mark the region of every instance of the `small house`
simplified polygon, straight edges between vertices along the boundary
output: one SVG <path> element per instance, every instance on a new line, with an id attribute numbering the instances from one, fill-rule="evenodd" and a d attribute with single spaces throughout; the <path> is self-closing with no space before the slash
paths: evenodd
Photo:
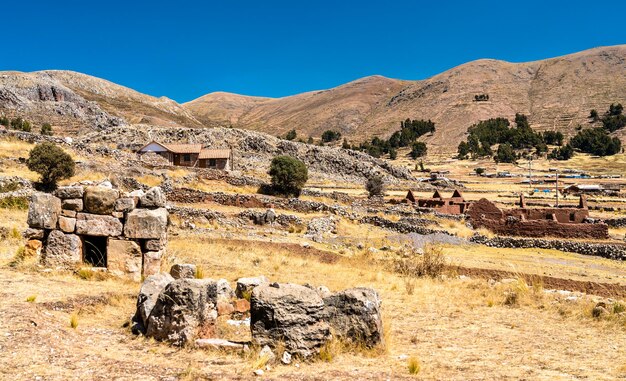
<path id="1" fill-rule="evenodd" d="M 203 144 L 187 144 L 167 143 L 167 144 L 151 141 L 136 152 L 141 155 L 151 152 L 163 157 L 168 160 L 170 164 L 177 166 L 205 168 L 210 168 L 224 170 L 233 170 L 233 159 L 232 150 L 228 149 L 215 149 L 203 148 Z"/>

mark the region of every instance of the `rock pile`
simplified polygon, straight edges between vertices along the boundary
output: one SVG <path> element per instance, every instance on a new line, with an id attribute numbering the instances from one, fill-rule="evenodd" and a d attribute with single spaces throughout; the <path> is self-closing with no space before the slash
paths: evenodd
<path id="1" fill-rule="evenodd" d="M 141 288 L 137 302 L 137 310 L 133 319 L 135 333 L 141 332 L 150 337 L 177 345 L 194 342 L 201 347 L 239 348 L 241 345 L 214 338 L 217 316 L 235 313 L 250 313 L 249 321 L 253 343 L 263 347 L 276 347 L 283 344 L 288 357 L 292 355 L 307 358 L 317 355 L 334 336 L 342 340 L 371 347 L 378 345 L 383 339 L 383 329 L 381 315 L 381 301 L 376 291 L 368 288 L 357 288 L 331 293 L 324 287 L 317 288 L 285 283 L 271 283 L 265 276 L 241 278 L 237 281 L 236 294 L 239 299 L 234 299 L 233 291 L 225 280 L 176 278 L 168 274 L 157 274 L 147 278 Z M 179 275 L 191 265 L 173 265 L 171 275 Z"/>
<path id="2" fill-rule="evenodd" d="M 97 185 L 79 185 L 59 187 L 54 194 L 34 193 L 31 197 L 28 214 L 28 228 L 24 233 L 30 247 L 42 247 L 42 263 L 47 266 L 71 268 L 83 263 L 96 267 L 106 267 L 109 272 L 116 275 L 125 275 L 137 281 L 143 276 L 151 275 L 159 272 L 161 258 L 164 253 L 167 240 L 168 214 L 165 197 L 160 188 L 151 188 L 147 192 L 137 191 L 126 193 L 114 188 L 108 183 Z"/>

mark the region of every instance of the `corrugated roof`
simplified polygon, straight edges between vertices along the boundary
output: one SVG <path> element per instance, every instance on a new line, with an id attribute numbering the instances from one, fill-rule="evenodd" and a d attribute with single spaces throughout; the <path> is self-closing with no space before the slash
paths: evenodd
<path id="1" fill-rule="evenodd" d="M 202 149 L 199 155 L 199 159 L 226 159 L 230 158 L 231 153 L 231 149 Z"/>
<path id="2" fill-rule="evenodd" d="M 202 144 L 164 144 L 160 144 L 169 150 L 174 153 L 184 154 L 193 153 L 200 153 L 202 149 Z"/>

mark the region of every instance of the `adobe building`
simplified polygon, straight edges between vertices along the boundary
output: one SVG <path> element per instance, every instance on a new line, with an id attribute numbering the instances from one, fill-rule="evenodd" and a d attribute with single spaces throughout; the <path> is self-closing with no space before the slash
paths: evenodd
<path id="1" fill-rule="evenodd" d="M 152 141 L 136 151 L 140 155 L 151 152 L 156 154 L 168 160 L 171 165 L 188 167 L 209 168 L 223 170 L 233 170 L 233 157 L 231 149 L 213 149 L 203 148 L 203 144 L 178 144 L 168 143 L 166 144 Z"/>
<path id="2" fill-rule="evenodd" d="M 447 214 L 464 214 L 471 202 L 466 201 L 459 190 L 455 190 L 450 198 L 443 198 L 437 189 L 431 198 L 426 198 L 420 199 L 416 198 L 412 190 L 409 190 L 405 198 L 406 201 L 412 203 L 421 208 L 430 208 L 440 213 Z"/>
<path id="3" fill-rule="evenodd" d="M 40 260 L 46 267 L 73 268 L 84 266 L 103 269 L 115 275 L 125 276 L 138 282 L 142 278 L 159 272 L 161 259 L 166 251 L 168 219 L 165 195 L 159 187 L 152 188 L 145 192 L 140 190 L 127 193 L 109 186 L 86 186 L 80 185 L 60 187 L 53 194 L 41 193 L 32 194 L 27 219 L 29 227 L 23 234 L 28 240 L 26 248 L 40 253 Z"/>
<path id="4" fill-rule="evenodd" d="M 502 210 L 490 201 L 484 198 L 471 204 L 466 213 L 474 228 L 485 228 L 499 235 L 533 237 L 547 237 L 593 239 L 608 239 L 608 225 L 602 223 L 588 223 L 589 213 L 585 196 L 581 196 L 578 208 L 526 208 L 524 196 L 520 195 L 520 208 Z"/>

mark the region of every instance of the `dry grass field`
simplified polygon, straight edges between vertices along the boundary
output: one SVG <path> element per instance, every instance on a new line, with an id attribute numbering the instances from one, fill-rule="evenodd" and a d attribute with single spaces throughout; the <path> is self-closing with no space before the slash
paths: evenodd
<path id="1" fill-rule="evenodd" d="M 440 252 L 446 263 L 442 275 L 417 277 L 398 270 L 398 262 L 416 264 L 424 259 L 407 248 L 408 238 L 398 233 L 338 216 L 336 234 L 320 243 L 304 237 L 307 221 L 327 214 L 322 212 L 301 212 L 277 208 L 275 212 L 303 219 L 305 226 L 284 228 L 251 225 L 223 224 L 215 220 L 194 221 L 195 229 L 186 228 L 181 218 L 172 214 L 168 252 L 161 269 L 167 272 L 172 263 L 195 263 L 207 278 L 226 278 L 233 286 L 238 277 L 264 275 L 272 281 L 326 286 L 332 291 L 359 286 L 372 287 L 381 294 L 385 334 L 384 344 L 372 350 L 337 345 L 329 347 L 326 358 L 284 366 L 276 363 L 261 377 L 254 376 L 259 348 L 244 354 L 187 347 L 177 348 L 132 334 L 128 326 L 140 285 L 86 269 L 71 271 L 42 268 L 32 257 L 16 263 L 15 259 L 24 243 L 19 234 L 26 228 L 26 210 L 0 208 L 0 228 L 5 232 L 0 247 L 0 380 L 85 380 L 184 380 L 251 379 L 302 380 L 384 380 L 407 379 L 434 380 L 626 380 L 626 266 L 624 262 L 545 249 L 502 249 L 473 244 L 443 243 L 425 246 L 425 250 Z M 463 162 L 430 156 L 425 162 L 426 168 L 451 171 L 449 177 L 465 183 L 464 196 L 473 201 L 485 196 L 507 206 L 515 201 L 516 193 L 528 189 L 516 179 L 486 179 L 471 174 L 476 166 L 521 173 L 523 168 L 483 161 Z M 256 187 L 237 187 L 222 181 L 193 178 L 191 170 L 171 169 L 164 172 L 145 173 L 135 179 L 148 187 L 160 184 L 165 174 L 179 185 L 202 191 L 247 194 L 256 193 Z M 36 179 L 23 163 L 7 161 L 27 155 L 33 144 L 0 139 L 1 174 Z M 76 175 L 62 184 L 83 180 L 112 179 L 116 173 L 92 169 L 109 163 L 102 157 L 85 157 L 71 153 L 80 162 Z M 624 165 L 625 155 L 619 155 L 609 160 L 581 157 L 566 165 L 599 173 L 613 173 Z M 360 199 L 366 195 L 362 184 L 320 182 L 308 184 L 310 190 L 325 192 L 338 191 Z M 425 215 L 436 226 L 465 240 L 475 233 L 465 222 Z M 207 203 L 175 205 L 212 210 L 233 221 L 246 208 Z M 250 340 L 249 330 L 220 327 L 222 334 L 230 339 Z M 401 183 L 391 187 L 386 198 L 403 198 L 411 184 Z M 328 196 L 305 196 L 301 199 L 351 207 Z M 594 318 L 592 310 L 598 301 L 607 303 L 610 314 Z M 614 239 L 624 239 L 625 228 L 613 228 L 610 232 Z M 592 215 L 623 216 L 623 212 L 592 211 Z M 538 161 L 535 168 L 545 171 L 554 164 Z M 530 200 L 551 203 L 550 197 L 534 195 Z M 382 217 L 396 222 L 401 216 L 378 213 Z M 415 162 L 400 158 L 401 165 L 415 167 Z M 607 203 L 625 202 L 617 198 L 606 198 Z"/>

